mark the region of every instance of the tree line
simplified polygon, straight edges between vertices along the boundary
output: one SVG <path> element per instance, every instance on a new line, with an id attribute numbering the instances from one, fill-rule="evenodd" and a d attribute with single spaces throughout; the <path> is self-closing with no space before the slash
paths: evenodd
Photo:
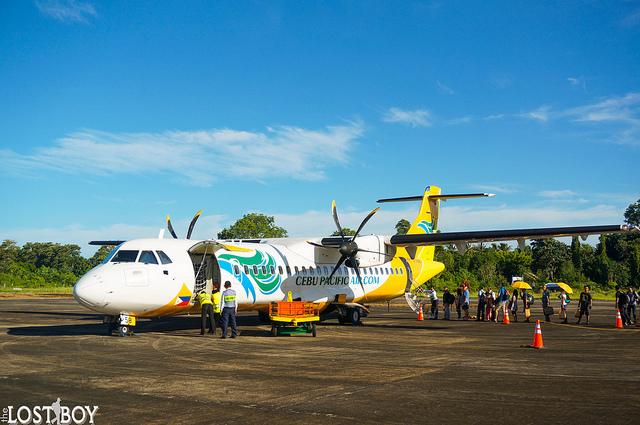
<path id="1" fill-rule="evenodd" d="M 502 282 L 510 282 L 512 276 L 522 276 L 534 282 L 563 281 L 575 286 L 589 284 L 605 290 L 619 285 L 640 287 L 640 235 L 636 232 L 628 234 L 617 234 L 602 236 L 596 246 L 580 242 L 579 238 L 573 238 L 570 245 L 554 239 L 534 240 L 522 250 L 504 243 L 496 244 L 475 244 L 462 255 L 453 247 L 436 247 L 435 259 L 445 264 L 445 271 L 432 281 L 437 287 L 448 286 L 456 287 L 465 280 L 474 288 L 480 285 L 498 286 Z M 0 246 L 0 286 L 12 287 L 71 286 L 86 272 L 102 262 L 113 247 L 103 246 L 90 258 L 82 257 L 79 245 L 47 242 L 29 242 L 20 247 L 12 240 L 4 240 Z M 287 230 L 276 225 L 274 217 L 250 212 L 217 234 L 219 239 L 242 239 L 287 237 Z M 626 224 L 640 227 L 640 200 L 627 208 L 624 215 Z M 405 234 L 410 226 L 410 222 L 402 218 L 396 225 L 396 233 Z M 354 229 L 344 228 L 345 235 L 354 235 Z"/>

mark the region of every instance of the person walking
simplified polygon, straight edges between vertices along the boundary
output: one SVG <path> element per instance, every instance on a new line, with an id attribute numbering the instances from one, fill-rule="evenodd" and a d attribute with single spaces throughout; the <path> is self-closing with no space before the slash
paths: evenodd
<path id="1" fill-rule="evenodd" d="M 515 322 L 518 322 L 517 316 L 518 300 L 518 290 L 514 289 L 512 293 L 508 307 L 512 314 Z"/>
<path id="2" fill-rule="evenodd" d="M 486 316 L 485 316 L 487 321 L 493 321 L 495 294 L 491 288 L 487 288 L 486 299 Z"/>
<path id="3" fill-rule="evenodd" d="M 523 289 L 522 293 L 523 311 L 525 318 L 525 322 L 530 322 L 530 297 L 526 289 Z"/>
<path id="4" fill-rule="evenodd" d="M 583 315 L 586 316 L 586 325 L 589 326 L 590 315 L 590 311 L 592 307 L 592 296 L 590 292 L 590 287 L 586 284 L 583 291 L 580 295 L 579 300 L 579 315 L 576 324 L 580 324 Z"/>
<path id="5" fill-rule="evenodd" d="M 444 318 L 444 320 L 450 320 L 450 311 L 451 305 L 455 303 L 455 296 L 449 291 L 448 287 L 445 286 L 443 296 Z"/>
<path id="6" fill-rule="evenodd" d="M 636 323 L 636 315 L 637 305 L 639 300 L 639 296 L 634 287 L 629 287 L 627 293 L 628 302 L 627 305 L 627 317 L 631 325 Z"/>
<path id="7" fill-rule="evenodd" d="M 542 304 L 543 312 L 545 319 L 546 322 L 550 322 L 550 314 L 552 307 L 551 309 L 550 302 L 550 292 L 548 289 L 546 283 L 543 287 L 542 300 Z"/>
<path id="8" fill-rule="evenodd" d="M 205 327 L 209 328 L 208 334 L 215 334 L 215 325 L 213 307 L 211 296 L 206 290 L 201 290 L 197 296 L 197 300 L 201 307 L 201 330 L 200 334 L 203 335 L 205 334 Z"/>
<path id="9" fill-rule="evenodd" d="M 562 290 L 561 294 L 560 295 L 560 318 L 563 319 L 561 323 L 568 323 L 567 314 L 567 309 L 568 305 L 570 302 L 570 300 L 565 290 Z"/>
<path id="10" fill-rule="evenodd" d="M 507 312 L 507 303 L 509 296 L 506 288 L 503 282 L 498 290 L 497 301 L 497 305 L 495 315 L 495 322 L 499 321 L 499 315 L 501 311 L 504 321 L 504 317 Z"/>
<path id="11" fill-rule="evenodd" d="M 630 322 L 628 317 L 627 315 L 628 297 L 626 292 L 620 291 L 617 298 L 617 303 L 618 301 L 617 307 L 620 312 L 620 313 L 622 320 L 624 326 L 628 326 Z"/>
<path id="12" fill-rule="evenodd" d="M 227 280 L 224 284 L 225 290 L 221 295 L 222 303 L 222 334 L 221 339 L 225 339 L 227 336 L 227 330 L 229 325 L 231 325 L 231 332 L 232 330 L 231 338 L 236 338 L 238 335 L 236 320 L 237 308 L 238 307 L 236 293 L 231 287 L 231 283 Z"/>
<path id="13" fill-rule="evenodd" d="M 465 282 L 464 284 L 463 282 L 463 287 L 461 305 L 461 309 L 463 310 L 464 314 L 463 320 L 469 320 L 470 297 L 469 285 Z"/>
<path id="14" fill-rule="evenodd" d="M 462 288 L 461 285 L 460 287 L 459 285 L 456 290 L 456 299 L 455 304 L 457 315 L 457 319 L 460 320 L 462 311 L 461 310 Z"/>
<path id="15" fill-rule="evenodd" d="M 438 318 L 438 301 L 437 293 L 434 287 L 435 286 L 431 286 L 429 291 L 427 291 L 427 293 L 431 302 L 431 306 L 430 317 L 431 320 L 437 320 Z"/>
<path id="16" fill-rule="evenodd" d="M 476 320 L 479 321 L 484 321 L 485 319 L 486 296 L 486 294 L 482 285 L 478 290 L 477 295 L 478 299 L 477 312 L 477 316 Z"/>

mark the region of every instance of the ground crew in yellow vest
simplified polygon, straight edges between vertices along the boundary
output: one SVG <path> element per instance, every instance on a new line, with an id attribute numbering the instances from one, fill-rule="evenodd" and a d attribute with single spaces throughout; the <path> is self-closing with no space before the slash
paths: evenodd
<path id="1" fill-rule="evenodd" d="M 221 325 L 221 313 L 222 309 L 221 302 L 221 292 L 219 286 L 215 286 L 213 290 L 212 298 L 213 302 L 214 320 L 216 325 Z"/>
<path id="2" fill-rule="evenodd" d="M 222 294 L 222 325 L 222 339 L 226 338 L 228 325 L 231 324 L 232 333 L 231 338 L 234 338 L 238 335 L 236 321 L 236 316 L 238 304 L 237 303 L 236 292 L 231 287 L 231 283 L 227 280 L 224 284 L 225 290 Z"/>
<path id="3" fill-rule="evenodd" d="M 215 334 L 215 326 L 213 306 L 211 295 L 206 290 L 202 290 L 197 294 L 197 299 L 201 307 L 201 330 L 200 334 L 204 336 L 205 330 L 205 326 L 208 324 L 209 334 Z M 208 317 L 208 323 L 207 322 Z"/>

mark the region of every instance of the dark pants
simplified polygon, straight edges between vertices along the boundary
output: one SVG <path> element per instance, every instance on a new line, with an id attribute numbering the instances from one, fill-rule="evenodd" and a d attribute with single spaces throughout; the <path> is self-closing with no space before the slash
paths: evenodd
<path id="1" fill-rule="evenodd" d="M 214 319 L 213 306 L 210 304 L 205 304 L 202 306 L 201 319 L 201 334 L 204 334 L 205 330 L 205 327 L 208 327 L 210 333 L 215 333 L 216 326 Z"/>
<path id="2" fill-rule="evenodd" d="M 214 310 L 214 321 L 217 326 L 221 326 L 221 312 L 215 312 Z"/>
<path id="3" fill-rule="evenodd" d="M 461 317 L 461 305 L 458 301 L 458 303 L 456 303 L 456 307 L 457 317 L 459 320 Z"/>
<path id="4" fill-rule="evenodd" d="M 434 319 L 438 319 L 438 300 L 432 300 L 431 303 L 431 318 Z"/>
<path id="5" fill-rule="evenodd" d="M 627 315 L 628 319 L 634 323 L 636 322 L 636 312 L 637 306 L 634 304 L 632 304 L 627 307 Z"/>
<path id="6" fill-rule="evenodd" d="M 626 325 L 630 324 L 629 318 L 627 314 L 627 306 L 625 305 L 621 305 L 623 306 L 619 306 L 619 309 L 621 316 L 622 321 L 624 325 Z"/>
<path id="7" fill-rule="evenodd" d="M 479 303 L 477 307 L 477 319 L 475 320 L 480 320 L 484 321 L 485 319 L 485 303 Z"/>
<path id="8" fill-rule="evenodd" d="M 231 325 L 232 337 L 237 337 L 236 313 L 235 309 L 231 307 L 225 307 L 222 311 L 222 325 L 221 323 L 222 331 L 222 336 L 225 337 L 227 336 L 227 329 L 229 324 Z"/>
<path id="9" fill-rule="evenodd" d="M 544 303 L 543 301 L 542 306 L 544 312 L 549 306 L 548 303 Z M 544 314 L 545 320 L 546 322 L 550 322 L 550 315 L 546 314 Z"/>

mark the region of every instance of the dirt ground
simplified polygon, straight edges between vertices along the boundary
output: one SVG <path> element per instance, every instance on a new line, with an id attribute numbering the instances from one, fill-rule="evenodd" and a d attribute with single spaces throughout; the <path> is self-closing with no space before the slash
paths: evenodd
<path id="1" fill-rule="evenodd" d="M 319 325 L 318 336 L 269 337 L 269 326 L 260 324 L 254 314 L 240 314 L 241 336 L 234 340 L 199 335 L 199 317 L 185 317 L 141 322 L 134 337 L 107 337 L 100 316 L 84 309 L 70 299 L 48 299 L 0 299 L 0 398 L 2 406 L 48 405 L 60 396 L 63 405 L 99 405 L 96 423 L 303 423 L 576 423 L 640 423 L 640 365 L 638 359 L 640 328 L 617 330 L 613 326 L 615 319 L 610 302 L 595 303 L 592 327 L 546 323 L 542 325 L 545 350 L 523 348 L 531 342 L 535 325 L 522 323 L 507 325 L 479 322 L 418 320 L 401 301 L 375 307 L 363 326 L 339 326 L 335 320 Z"/>

